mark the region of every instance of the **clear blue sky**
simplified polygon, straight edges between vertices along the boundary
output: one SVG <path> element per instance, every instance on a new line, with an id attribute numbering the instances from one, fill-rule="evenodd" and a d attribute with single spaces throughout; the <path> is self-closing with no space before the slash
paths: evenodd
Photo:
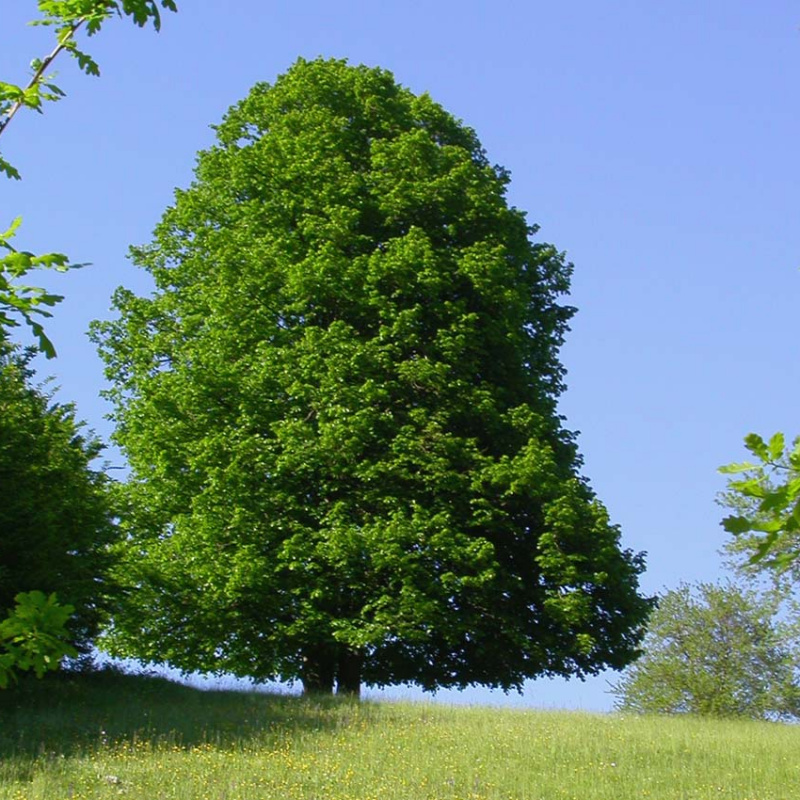
<path id="1" fill-rule="evenodd" d="M 741 440 L 748 431 L 800 433 L 797 312 L 800 289 L 800 8 L 789 0 L 680 0 L 667 4 L 636 0 L 541 2 L 364 2 L 179 0 L 180 14 L 166 16 L 160 35 L 114 20 L 87 46 L 101 64 L 101 79 L 83 77 L 68 60 L 59 64 L 59 82 L 69 97 L 40 115 L 18 115 L 2 139 L 2 152 L 23 172 L 23 182 L 0 187 L 0 224 L 23 215 L 19 246 L 38 252 L 61 250 L 93 267 L 46 282 L 67 297 L 48 326 L 60 358 L 40 365 L 41 375 L 54 374 L 63 399 L 76 401 L 80 415 L 105 438 L 102 366 L 85 334 L 90 320 L 108 316 L 110 294 L 120 283 L 143 292 L 149 285 L 125 260 L 128 245 L 145 242 L 176 187 L 189 183 L 196 151 L 212 143 L 211 125 L 258 80 L 271 81 L 298 57 L 330 56 L 387 68 L 414 92 L 426 92 L 477 131 L 491 159 L 512 171 L 511 200 L 541 226 L 540 238 L 566 251 L 575 268 L 571 302 L 580 309 L 562 353 L 570 386 L 560 406 L 569 427 L 579 430 L 586 474 L 623 532 L 624 546 L 648 552 L 644 589 L 654 593 L 682 581 L 713 580 L 722 575 L 720 510 L 713 500 L 724 483 L 715 468 L 743 456 Z M 35 14 L 34 0 L 0 0 L 0 79 L 22 82 L 29 59 L 46 53 L 50 41 L 44 31 L 24 27 Z M 585 683 L 535 682 L 517 704 L 609 709 L 605 677 Z M 474 691 L 465 698 L 485 701 L 487 693 Z"/>

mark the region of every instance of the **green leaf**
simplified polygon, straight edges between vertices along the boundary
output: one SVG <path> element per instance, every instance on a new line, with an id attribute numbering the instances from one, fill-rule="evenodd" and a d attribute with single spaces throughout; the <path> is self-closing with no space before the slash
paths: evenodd
<path id="1" fill-rule="evenodd" d="M 71 48 L 71 54 L 77 59 L 79 67 L 85 74 L 99 77 L 100 73 L 99 67 L 95 60 L 88 54 L 76 48 Z"/>
<path id="2" fill-rule="evenodd" d="M 29 320 L 30 329 L 37 340 L 39 350 L 45 355 L 47 359 L 53 359 L 58 355 L 52 342 L 46 334 L 42 325 L 34 320 Z"/>
<path id="3" fill-rule="evenodd" d="M 726 531 L 734 535 L 739 535 L 753 531 L 753 523 L 745 517 L 737 516 L 730 516 L 723 519 L 722 524 Z"/>
<path id="4" fill-rule="evenodd" d="M 764 486 L 760 477 L 754 477 L 746 480 L 734 481 L 730 481 L 730 488 L 735 491 L 746 497 L 757 498 L 762 498 L 766 497 L 768 493 L 768 489 Z"/>
<path id="5" fill-rule="evenodd" d="M 775 490 L 766 493 L 759 504 L 759 511 L 763 513 L 768 513 L 785 508 L 788 502 L 788 489 L 785 485 Z"/>
<path id="6" fill-rule="evenodd" d="M 798 437 L 794 440 L 792 449 L 788 456 L 789 463 L 794 470 L 796 472 L 800 473 L 800 437 Z"/>
<path id="7" fill-rule="evenodd" d="M 757 564 L 766 558 L 770 553 L 774 545 L 778 538 L 778 531 L 771 532 L 760 541 L 757 544 L 754 552 L 750 559 L 750 564 Z"/>
<path id="8" fill-rule="evenodd" d="M 0 81 L 0 100 L 6 100 L 15 103 L 21 101 L 24 97 L 25 91 L 21 86 Z"/>
<path id="9" fill-rule="evenodd" d="M 719 472 L 725 474 L 734 474 L 751 471 L 757 467 L 750 462 L 740 462 L 738 463 L 734 463 L 717 468 Z"/>
<path id="10" fill-rule="evenodd" d="M 9 179 L 20 180 L 21 176 L 18 170 L 0 155 L 0 173 L 4 173 Z"/>
<path id="11" fill-rule="evenodd" d="M 31 269 L 33 261 L 33 254 L 25 251 L 16 251 L 3 257 L 0 261 L 0 267 L 11 275 L 12 278 L 18 278 L 24 275 Z"/>
<path id="12" fill-rule="evenodd" d="M 785 446 L 785 438 L 783 433 L 777 431 L 771 438 L 768 445 L 770 460 L 773 461 L 777 461 L 782 457 Z"/>
<path id="13" fill-rule="evenodd" d="M 760 531 L 770 534 L 777 534 L 784 530 L 785 526 L 785 520 L 779 516 L 763 518 L 754 522 L 754 530 Z"/>
<path id="14" fill-rule="evenodd" d="M 0 235 L 0 243 L 7 247 L 7 240 L 8 240 L 14 237 L 22 222 L 22 217 L 18 215 L 12 222 L 8 229 Z"/>
<path id="15" fill-rule="evenodd" d="M 758 457 L 761 461 L 765 462 L 769 461 L 769 450 L 762 437 L 754 433 L 750 433 L 745 438 L 745 446 L 752 454 Z"/>

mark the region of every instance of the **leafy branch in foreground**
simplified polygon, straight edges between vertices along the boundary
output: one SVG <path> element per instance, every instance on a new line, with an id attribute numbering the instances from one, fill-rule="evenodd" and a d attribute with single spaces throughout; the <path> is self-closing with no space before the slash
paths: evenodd
<path id="1" fill-rule="evenodd" d="M 758 461 L 729 464 L 720 468 L 721 473 L 738 476 L 729 480 L 727 494 L 723 495 L 722 502 L 736 512 L 722 520 L 723 527 L 737 539 L 739 543 L 734 549 L 749 553 L 749 564 L 780 574 L 794 567 L 800 558 L 800 436 L 789 447 L 782 432 L 774 434 L 768 442 L 752 432 L 745 438 L 745 447 Z"/>
<path id="2" fill-rule="evenodd" d="M 49 54 L 30 62 L 31 76 L 25 87 L 0 81 L 0 136 L 21 108 L 27 107 L 42 113 L 44 101 L 56 101 L 64 97 L 64 92 L 52 82 L 53 76 L 46 73 L 60 53 L 65 51 L 77 60 L 81 70 L 87 74 L 99 76 L 99 66 L 90 54 L 78 47 L 76 34 L 83 26 L 89 36 L 96 34 L 104 22 L 114 14 L 131 17 L 136 24 L 143 28 L 151 19 L 156 30 L 160 30 L 161 22 L 160 7 L 177 12 L 175 0 L 109 0 L 39 0 L 38 9 L 42 16 L 29 24 L 37 26 L 49 26 L 54 28 L 56 44 Z M 19 179 L 19 173 L 6 161 L 0 158 L 0 171 L 4 171 L 10 177 Z"/>
<path id="3" fill-rule="evenodd" d="M 54 346 L 45 333 L 42 325 L 33 316 L 50 317 L 53 315 L 45 309 L 52 307 L 62 300 L 63 296 L 49 293 L 41 288 L 10 282 L 20 280 L 33 269 L 42 268 L 51 268 L 61 272 L 82 266 L 81 264 L 69 264 L 65 254 L 53 253 L 37 256 L 27 251 L 19 251 L 9 243 L 22 221 L 18 216 L 7 231 L 0 233 L 0 249 L 5 250 L 8 254 L 0 258 L 0 329 L 16 327 L 20 324 L 11 314 L 15 313 L 22 318 L 38 341 L 38 349 L 49 358 L 56 356 Z"/>
<path id="4" fill-rule="evenodd" d="M 90 75 L 99 75 L 99 66 L 89 54 L 78 46 L 76 35 L 82 27 L 89 36 L 96 34 L 107 19 L 114 15 L 130 18 L 141 28 L 151 21 L 157 31 L 161 25 L 161 8 L 177 12 L 175 0 L 38 0 L 38 10 L 42 16 L 29 24 L 53 27 L 55 35 L 55 45 L 43 58 L 35 58 L 30 64 L 31 76 L 24 86 L 0 80 L 0 136 L 4 133 L 15 116 L 24 107 L 43 113 L 44 103 L 60 100 L 65 94 L 53 81 L 54 75 L 47 72 L 60 53 L 65 52 L 76 59 L 81 70 Z M 0 338 L 4 338 L 6 330 L 19 324 L 9 314 L 16 314 L 28 325 L 38 341 L 39 348 L 49 359 L 55 355 L 54 347 L 33 315 L 51 316 L 45 308 L 53 306 L 64 298 L 35 287 L 20 285 L 15 282 L 32 269 L 40 267 L 53 267 L 62 272 L 83 265 L 70 263 L 65 255 L 57 252 L 35 257 L 32 253 L 18 251 L 8 243 L 21 223 L 18 217 L 5 233 L 0 234 L 0 249 L 7 253 L 0 261 Z M 0 154 L 0 173 L 18 181 L 22 177 L 16 167 Z"/>
<path id="5" fill-rule="evenodd" d="M 0 625 L 0 689 L 5 689 L 16 676 L 16 672 L 33 670 L 40 679 L 46 672 L 58 669 L 63 658 L 77 656 L 77 651 L 69 643 L 69 634 L 66 626 L 75 607 L 68 605 L 61 605 L 54 593 L 48 596 L 38 591 L 17 594 L 15 598 L 16 606 Z"/>

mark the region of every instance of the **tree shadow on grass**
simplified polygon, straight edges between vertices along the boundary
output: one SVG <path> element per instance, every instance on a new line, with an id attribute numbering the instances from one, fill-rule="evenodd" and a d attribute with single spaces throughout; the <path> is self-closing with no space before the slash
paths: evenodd
<path id="1" fill-rule="evenodd" d="M 298 737 L 345 728 L 370 716 L 370 704 L 330 697 L 305 698 L 252 691 L 207 691 L 178 684 L 161 677 L 122 674 L 113 670 L 87 674 L 56 674 L 41 681 L 25 680 L 12 689 L 0 693 L 0 761 L 8 768 L 15 764 L 14 772 L 30 769 L 38 758 L 57 758 L 85 754 L 102 748 L 125 747 L 188 749 L 204 744 L 220 749 L 239 749 L 253 747 L 274 747 Z"/>

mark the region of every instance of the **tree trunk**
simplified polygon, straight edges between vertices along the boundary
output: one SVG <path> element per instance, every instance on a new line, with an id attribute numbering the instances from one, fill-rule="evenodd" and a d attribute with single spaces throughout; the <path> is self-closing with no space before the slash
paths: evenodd
<path id="1" fill-rule="evenodd" d="M 303 659 L 304 663 L 301 678 L 303 686 L 303 696 L 318 694 L 332 694 L 336 669 L 336 654 L 332 648 L 324 646 L 308 647 L 304 652 Z"/>
<path id="2" fill-rule="evenodd" d="M 356 699 L 360 698 L 361 674 L 363 657 L 360 652 L 344 648 L 339 653 L 336 677 L 337 687 L 337 695 L 348 696 Z"/>

